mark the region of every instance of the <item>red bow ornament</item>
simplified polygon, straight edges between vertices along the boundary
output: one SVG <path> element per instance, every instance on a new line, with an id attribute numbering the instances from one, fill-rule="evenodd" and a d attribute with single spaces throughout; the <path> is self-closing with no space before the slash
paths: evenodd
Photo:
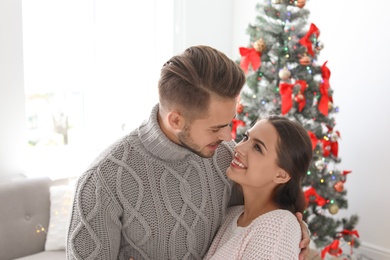
<path id="1" fill-rule="evenodd" d="M 317 28 L 315 24 L 311 23 L 309 30 L 304 37 L 301 38 L 299 42 L 301 45 L 306 47 L 308 51 L 308 53 L 312 56 L 314 56 L 314 52 L 313 50 L 312 43 L 310 40 L 310 36 L 313 34 L 315 34 L 316 38 L 318 38 L 320 34 L 320 32 L 318 28 Z"/>
<path id="2" fill-rule="evenodd" d="M 349 241 L 351 248 L 351 255 L 352 253 L 352 247 L 353 247 L 355 243 L 355 238 L 354 240 L 353 236 L 355 236 L 359 238 L 359 235 L 357 230 L 350 230 L 344 229 L 344 230 L 340 232 L 341 237 L 347 236 L 351 236 L 352 237 L 351 240 Z"/>
<path id="3" fill-rule="evenodd" d="M 232 121 L 232 126 L 231 131 L 232 139 L 234 140 L 236 139 L 236 135 L 237 127 L 241 126 L 245 126 L 245 123 L 241 120 L 234 118 Z"/>
<path id="4" fill-rule="evenodd" d="M 359 235 L 357 230 L 350 230 L 344 229 L 344 230 L 340 232 L 343 236 L 349 235 L 350 236 L 355 236 L 359 238 Z"/>
<path id="5" fill-rule="evenodd" d="M 319 140 L 318 139 L 314 133 L 310 131 L 308 131 L 308 133 L 312 143 L 312 149 L 314 150 Z"/>
<path id="6" fill-rule="evenodd" d="M 342 254 L 342 250 L 343 249 L 339 248 L 339 243 L 340 243 L 338 239 L 335 239 L 330 245 L 325 247 L 322 251 L 321 254 L 322 259 L 324 259 L 325 256 L 327 252 L 328 253 L 334 256 L 340 256 Z"/>
<path id="7" fill-rule="evenodd" d="M 328 140 L 324 139 L 321 139 L 323 151 L 323 156 L 326 157 L 330 156 L 331 154 L 335 156 L 336 158 L 338 155 L 338 142 L 332 142 Z"/>
<path id="8" fill-rule="evenodd" d="M 339 148 L 337 138 L 333 138 L 325 137 L 324 138 L 320 140 L 322 144 L 323 152 L 323 156 L 326 157 L 330 156 L 331 154 L 336 157 L 338 157 L 338 152 Z M 338 131 L 336 131 L 337 136 L 339 137 L 340 135 Z M 331 135 L 333 133 L 331 133 L 327 135 Z M 330 130 L 332 129 L 328 127 Z"/>
<path id="9" fill-rule="evenodd" d="M 346 182 L 346 175 L 352 172 L 351 170 L 344 170 L 342 173 L 344 177 L 341 181 L 344 183 Z"/>
<path id="10" fill-rule="evenodd" d="M 307 85 L 306 81 L 302 80 L 298 80 L 293 84 L 286 83 L 284 82 L 280 83 L 279 87 L 279 91 L 281 95 L 281 103 L 282 101 L 281 110 L 283 115 L 289 112 L 289 111 L 292 107 L 293 104 L 292 99 L 292 90 L 295 85 L 300 85 L 300 92 L 296 95 L 294 99 L 298 104 L 298 109 L 300 113 L 304 107 L 306 103 L 306 99 L 303 93 L 307 89 Z"/>
<path id="11" fill-rule="evenodd" d="M 261 66 L 261 60 L 260 55 L 261 57 L 261 52 L 256 51 L 254 48 L 248 48 L 240 47 L 239 50 L 240 54 L 242 57 L 240 64 L 241 67 L 244 71 L 246 74 L 248 71 L 249 65 L 251 65 L 253 70 L 255 71 L 256 70 Z"/>
<path id="12" fill-rule="evenodd" d="M 292 107 L 292 89 L 294 85 L 293 84 L 285 83 L 280 83 L 279 88 L 279 89 L 281 96 L 281 102 L 282 102 L 281 106 L 281 110 L 283 115 L 287 113 Z"/>
<path id="13" fill-rule="evenodd" d="M 329 97 L 329 90 L 330 86 L 329 83 L 329 79 L 331 74 L 330 70 L 329 70 L 326 65 L 327 63 L 326 61 L 322 66 L 321 68 L 322 72 L 322 77 L 323 81 L 320 85 L 320 89 L 321 97 L 318 107 L 319 110 L 323 115 L 328 116 L 329 105 L 329 101 L 332 101 L 332 99 L 333 98 Z"/>
<path id="14" fill-rule="evenodd" d="M 326 200 L 318 194 L 314 188 L 312 187 L 309 188 L 309 189 L 304 192 L 304 195 L 306 200 L 307 206 L 310 202 L 314 202 L 319 206 L 324 206 L 326 204 Z"/>

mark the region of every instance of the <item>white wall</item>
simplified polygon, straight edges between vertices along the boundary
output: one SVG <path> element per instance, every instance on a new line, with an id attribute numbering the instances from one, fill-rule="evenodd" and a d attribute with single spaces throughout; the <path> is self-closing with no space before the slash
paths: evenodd
<path id="1" fill-rule="evenodd" d="M 0 123 L 0 179 L 6 175 L 14 175 L 20 173 L 22 170 L 21 162 L 23 158 L 23 149 L 25 137 L 25 120 L 24 101 L 23 78 L 23 64 L 22 41 L 22 15 L 21 0 L 0 0 Z"/>
<path id="2" fill-rule="evenodd" d="M 388 13 L 390 2 L 375 0 L 368 2 L 349 0 L 312 0 L 307 2 L 306 8 L 310 10 L 309 22 L 315 23 L 321 32 L 319 40 L 323 42 L 325 47 L 319 57 L 320 63 L 328 60 L 328 66 L 331 71 L 330 83 L 334 91 L 334 103 L 339 106 L 340 110 L 336 117 L 337 127 L 341 134 L 339 152 L 342 162 L 339 166 L 340 170 L 352 170 L 346 183 L 347 195 L 349 206 L 348 212 L 341 212 L 340 216 L 344 215 L 349 216 L 356 213 L 360 216 L 360 221 L 357 227 L 363 243 L 359 251 L 375 260 L 390 259 L 390 224 L 389 220 L 390 208 L 388 186 L 390 182 L 390 171 L 388 165 L 390 140 L 388 133 L 390 126 L 390 108 L 388 104 L 390 93 L 388 64 L 390 60 L 387 37 L 390 20 Z M 249 38 L 245 31 L 248 24 L 254 22 L 256 15 L 255 6 L 260 0 L 234 0 L 232 55 L 234 59 L 238 57 L 238 47 L 247 45 Z"/>
<path id="3" fill-rule="evenodd" d="M 233 0 L 175 0 L 176 26 L 175 31 L 176 35 L 174 53 L 179 53 L 190 46 L 199 45 L 207 45 L 212 46 L 230 56 L 231 46 L 231 40 L 233 36 L 231 28 L 233 22 L 232 18 L 233 12 Z"/>

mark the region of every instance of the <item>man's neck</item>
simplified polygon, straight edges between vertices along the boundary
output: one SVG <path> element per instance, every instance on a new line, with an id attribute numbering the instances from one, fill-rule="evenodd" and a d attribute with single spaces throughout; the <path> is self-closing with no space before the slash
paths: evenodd
<path id="1" fill-rule="evenodd" d="M 157 114 L 157 121 L 161 130 L 166 137 L 171 141 L 177 144 L 180 144 L 176 136 L 171 130 L 169 126 L 168 126 L 166 121 L 165 121 L 161 111 L 159 107 L 159 110 Z"/>

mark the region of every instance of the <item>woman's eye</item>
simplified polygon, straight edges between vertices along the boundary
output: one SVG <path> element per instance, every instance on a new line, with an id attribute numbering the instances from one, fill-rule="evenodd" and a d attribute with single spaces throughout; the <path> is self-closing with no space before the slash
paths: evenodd
<path id="1" fill-rule="evenodd" d="M 262 153 L 262 149 L 260 145 L 256 144 L 254 146 L 255 149 L 261 153 Z"/>

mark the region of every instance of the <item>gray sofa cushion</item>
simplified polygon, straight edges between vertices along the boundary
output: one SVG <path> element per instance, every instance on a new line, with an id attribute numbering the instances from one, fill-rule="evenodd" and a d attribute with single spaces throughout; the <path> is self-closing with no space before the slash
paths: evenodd
<path id="1" fill-rule="evenodd" d="M 65 251 L 45 251 L 47 252 L 43 252 L 36 254 L 20 258 L 14 259 L 17 260 L 58 260 L 62 259 L 64 260 L 66 259 L 66 255 Z"/>
<path id="2" fill-rule="evenodd" d="M 39 178 L 35 179 L 21 180 L 16 181 L 0 183 L 0 260 L 9 260 L 43 252 L 46 238 L 46 232 L 37 233 L 37 228 L 41 226 L 47 229 L 49 221 L 50 203 L 49 188 L 52 181 L 48 178 Z"/>

